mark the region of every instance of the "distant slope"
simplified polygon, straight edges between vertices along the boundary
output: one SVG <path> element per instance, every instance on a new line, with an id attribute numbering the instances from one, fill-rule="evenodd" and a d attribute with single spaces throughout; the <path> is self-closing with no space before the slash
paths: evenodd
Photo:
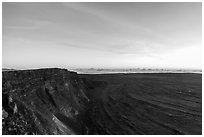
<path id="1" fill-rule="evenodd" d="M 202 75 L 198 74 L 188 74 L 180 73 L 182 74 L 166 73 L 156 73 L 152 74 L 101 74 L 80 75 L 81 78 L 85 80 L 87 90 L 89 93 L 89 97 L 91 100 L 89 114 L 92 120 L 91 126 L 92 124 L 92 134 L 117 134 L 121 135 L 130 134 L 135 134 L 154 135 L 152 134 L 173 135 L 185 134 L 189 135 L 202 134 Z M 97 81 L 99 80 L 107 84 L 101 84 L 95 82 L 95 84 L 89 83 L 87 81 Z"/>
<path id="2" fill-rule="evenodd" d="M 78 72 L 80 74 L 109 74 L 126 73 L 197 73 L 201 74 L 202 72 L 202 70 L 190 69 L 154 69 L 140 68 L 124 69 L 96 69 L 94 68 L 86 69 L 80 68 L 82 69 L 75 69 L 74 71 Z"/>

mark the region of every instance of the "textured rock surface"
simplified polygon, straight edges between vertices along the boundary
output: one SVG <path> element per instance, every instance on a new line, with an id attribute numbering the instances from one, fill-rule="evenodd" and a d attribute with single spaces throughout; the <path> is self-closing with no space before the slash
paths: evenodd
<path id="1" fill-rule="evenodd" d="M 2 120 L 3 134 L 86 134 L 87 128 L 83 121 L 86 109 L 89 99 L 85 94 L 85 90 L 83 87 L 83 82 L 79 78 L 76 73 L 67 71 L 66 69 L 52 69 L 27 70 L 21 71 L 7 71 L 3 72 L 3 78 L 2 82 L 3 90 L 2 96 L 3 100 L 3 106 L 2 108 L 3 116 Z"/>
<path id="2" fill-rule="evenodd" d="M 130 134 L 159 135 L 157 134 L 165 135 L 169 134 L 172 135 L 185 134 L 189 135 L 202 134 L 202 74 L 172 73 L 156 74 L 152 73 L 150 74 L 104 74 L 78 75 L 83 79 L 89 94 L 87 94 L 91 100 L 89 104 L 89 115 L 91 118 L 90 127 L 90 134 L 117 134 L 121 135 Z M 95 82 L 99 80 L 104 82 Z"/>
<path id="3" fill-rule="evenodd" d="M 178 74 L 174 73 L 170 74 L 167 73 L 163 74 L 123 74 L 77 75 L 77 73 L 71 72 L 64 69 L 40 69 L 38 70 L 10 71 L 3 72 L 2 113 L 2 119 L 3 134 L 89 134 L 142 134 L 148 135 L 157 134 L 169 135 L 180 134 L 202 134 L 202 74 Z"/>

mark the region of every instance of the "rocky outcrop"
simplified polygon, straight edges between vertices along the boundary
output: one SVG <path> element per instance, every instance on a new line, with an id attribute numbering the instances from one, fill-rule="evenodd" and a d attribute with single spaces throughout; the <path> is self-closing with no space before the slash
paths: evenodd
<path id="1" fill-rule="evenodd" d="M 202 134 L 202 75 L 198 74 L 184 73 L 182 74 L 172 73 L 130 74 L 103 74 L 99 75 L 79 74 L 62 69 L 53 68 L 53 69 L 26 70 L 20 71 L 3 71 L 2 84 L 2 134 L 55 134 L 59 135 L 66 134 L 91 134 L 108 135 L 106 134 L 120 135 L 143 134 L 148 135 L 159 134 L 166 135 L 183 134 L 196 135 Z"/>
<path id="2" fill-rule="evenodd" d="M 13 71 L 4 71 L 2 74 L 2 113 L 3 118 L 2 123 L 2 133 L 5 134 L 71 134 L 87 134 L 88 130 L 87 126 L 84 121 L 86 112 L 86 106 L 88 105 L 89 99 L 86 95 L 83 81 L 78 77 L 77 73 L 68 71 L 65 69 L 52 68 L 54 69 L 25 70 Z"/>

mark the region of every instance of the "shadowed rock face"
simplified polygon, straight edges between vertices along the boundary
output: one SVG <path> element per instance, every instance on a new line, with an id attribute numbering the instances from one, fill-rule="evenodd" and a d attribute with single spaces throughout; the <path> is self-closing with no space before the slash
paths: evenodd
<path id="1" fill-rule="evenodd" d="M 3 134 L 86 134 L 86 126 L 83 121 L 86 109 L 89 99 L 85 94 L 85 90 L 83 87 L 83 82 L 79 78 L 76 73 L 68 71 L 64 69 L 41 69 L 37 70 L 11 71 L 3 71 L 3 78 L 2 82 L 3 90 L 2 97 L 3 121 Z"/>
<path id="2" fill-rule="evenodd" d="M 52 69 L 27 70 L 21 71 L 4 71 L 2 83 L 3 87 L 2 98 L 2 130 L 3 134 L 89 134 L 115 134 L 119 135 L 132 134 L 143 134 L 147 135 L 158 134 L 166 135 L 181 134 L 202 134 L 202 75 L 198 74 L 153 74 L 123 74 L 77 75 L 77 73 L 67 71 L 66 69 L 59 69 Z"/>

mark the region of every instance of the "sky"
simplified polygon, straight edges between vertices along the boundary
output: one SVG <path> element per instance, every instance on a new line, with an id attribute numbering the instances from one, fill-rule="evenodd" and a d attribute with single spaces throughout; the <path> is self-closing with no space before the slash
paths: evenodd
<path id="1" fill-rule="evenodd" d="M 2 7 L 2 67 L 7 68 L 21 69 L 54 67 L 67 68 L 136 68 L 140 67 L 144 68 L 195 69 L 202 69 L 202 4 L 201 3 L 140 3 L 136 2 L 132 3 L 127 2 L 79 3 L 70 2 L 64 3 L 19 3 L 3 2 Z"/>

